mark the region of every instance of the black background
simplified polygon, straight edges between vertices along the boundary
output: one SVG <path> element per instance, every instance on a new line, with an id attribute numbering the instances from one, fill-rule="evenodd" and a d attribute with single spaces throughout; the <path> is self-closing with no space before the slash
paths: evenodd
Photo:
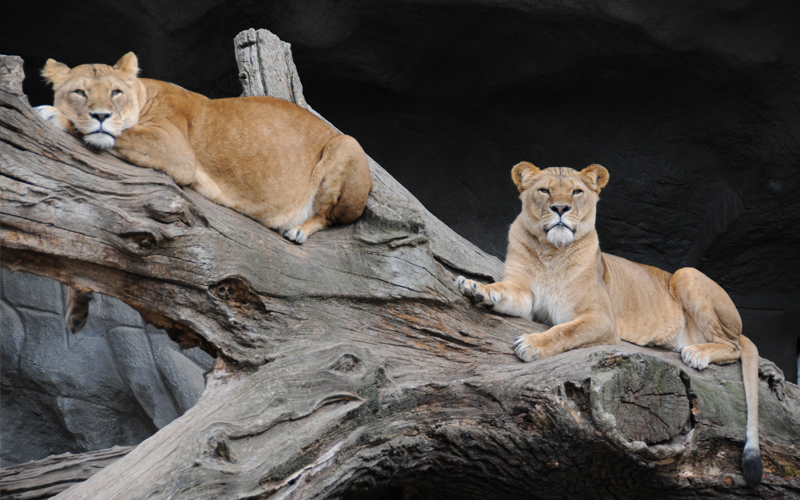
<path id="1" fill-rule="evenodd" d="M 800 3 L 789 1 L 527 1 L 181 0 L 28 1 L 4 3 L 0 17 L 0 52 L 25 58 L 26 90 L 33 105 L 52 103 L 52 95 L 37 74 L 49 56 L 70 65 L 114 62 L 130 50 L 138 55 L 143 76 L 170 81 L 215 98 L 240 94 L 232 38 L 246 28 L 266 28 L 291 44 L 308 103 L 345 132 L 357 138 L 367 152 L 419 198 L 439 218 L 486 251 L 504 258 L 507 230 L 520 208 L 509 169 L 523 159 L 542 167 L 558 165 L 580 168 L 599 162 L 610 170 L 611 182 L 600 198 L 598 222 L 602 250 L 671 271 L 687 265 L 697 267 L 727 289 L 743 316 L 744 332 L 758 345 L 761 355 L 778 363 L 795 381 L 800 325 Z"/>

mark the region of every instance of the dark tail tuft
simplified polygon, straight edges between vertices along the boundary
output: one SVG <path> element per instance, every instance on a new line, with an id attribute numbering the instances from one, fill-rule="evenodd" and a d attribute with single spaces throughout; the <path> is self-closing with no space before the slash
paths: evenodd
<path id="1" fill-rule="evenodd" d="M 743 476 L 748 486 L 754 489 L 758 487 L 761 481 L 763 473 L 763 467 L 759 448 L 749 448 L 745 447 L 742 460 Z"/>

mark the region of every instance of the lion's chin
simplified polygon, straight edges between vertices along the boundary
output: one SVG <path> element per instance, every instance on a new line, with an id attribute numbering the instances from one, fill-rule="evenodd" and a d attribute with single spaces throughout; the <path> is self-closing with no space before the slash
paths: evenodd
<path id="1" fill-rule="evenodd" d="M 116 142 L 114 137 L 107 133 L 101 132 L 98 132 L 90 134 L 84 136 L 83 139 L 86 144 L 93 148 L 101 150 L 106 150 L 110 149 L 114 147 Z"/>
<path id="2" fill-rule="evenodd" d="M 558 248 L 566 246 L 574 241 L 574 232 L 567 227 L 562 225 L 558 225 L 550 229 L 547 233 L 547 241 L 554 246 Z"/>

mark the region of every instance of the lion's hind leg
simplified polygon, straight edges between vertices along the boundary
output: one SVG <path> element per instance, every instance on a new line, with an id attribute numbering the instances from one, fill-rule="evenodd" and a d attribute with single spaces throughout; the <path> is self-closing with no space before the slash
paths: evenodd
<path id="1" fill-rule="evenodd" d="M 724 364 L 737 361 L 740 357 L 740 336 L 742 329 L 741 319 L 735 306 L 726 292 L 712 280 L 694 268 L 683 268 L 673 274 L 669 282 L 670 293 L 680 302 L 686 318 L 685 330 L 676 343 L 686 364 L 698 369 L 704 369 L 710 364 Z"/>
<path id="2" fill-rule="evenodd" d="M 758 352 L 756 346 L 741 333 L 742 329 L 741 319 L 731 299 L 721 287 L 696 269 L 686 268 L 677 271 L 669 280 L 670 293 L 681 302 L 686 318 L 686 331 L 676 347 L 680 349 L 683 361 L 688 365 L 703 370 L 711 363 L 724 364 L 741 359 L 747 417 L 745 444 L 742 460 L 743 476 L 747 484 L 754 489 L 761 481 L 763 469 L 759 445 L 758 420 Z"/>
<path id="3" fill-rule="evenodd" d="M 716 343 L 701 343 L 686 346 L 681 349 L 681 357 L 684 363 L 693 368 L 700 370 L 707 368 L 710 364 L 726 364 L 740 360 L 740 350 L 728 344 Z"/>
<path id="4" fill-rule="evenodd" d="M 372 184 L 367 158 L 357 141 L 350 136 L 340 135 L 328 141 L 323 149 L 321 158 L 312 173 L 311 185 L 316 188 L 311 217 L 296 226 L 283 231 L 283 235 L 289 239 L 301 244 L 314 233 L 334 223 L 347 223 L 355 221 L 363 212 Z"/>
<path id="5" fill-rule="evenodd" d="M 286 230 L 282 233 L 286 238 L 299 244 L 304 243 L 310 235 L 329 226 L 332 223 L 324 216 L 318 214 L 313 216 L 298 226 Z"/>
<path id="6" fill-rule="evenodd" d="M 321 163 L 326 160 L 325 155 L 330 155 L 331 166 L 322 181 L 315 205 L 319 207 L 317 213 L 325 214 L 326 218 L 334 223 L 346 224 L 354 221 L 360 217 L 364 210 L 368 196 L 373 187 L 368 161 L 365 153 L 357 141 L 350 136 L 342 135 L 332 139 L 326 145 Z"/>

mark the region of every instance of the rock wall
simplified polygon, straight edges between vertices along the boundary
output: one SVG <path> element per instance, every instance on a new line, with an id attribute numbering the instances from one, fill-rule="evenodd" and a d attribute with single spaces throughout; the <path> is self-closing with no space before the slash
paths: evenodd
<path id="1" fill-rule="evenodd" d="M 136 445 L 194 405 L 204 388 L 204 371 L 209 370 L 214 359 L 198 349 L 180 351 L 164 332 L 144 324 L 137 313 L 121 301 L 97 294 L 91 305 L 90 320 L 79 334 L 71 334 L 63 322 L 66 286 L 50 279 L 22 273 L 13 273 L 2 267 L 0 271 L 0 323 L 2 334 L 0 348 L 0 403 L 2 407 L 0 466 L 6 466 L 69 451 L 74 453 L 109 448 L 115 445 Z"/>

